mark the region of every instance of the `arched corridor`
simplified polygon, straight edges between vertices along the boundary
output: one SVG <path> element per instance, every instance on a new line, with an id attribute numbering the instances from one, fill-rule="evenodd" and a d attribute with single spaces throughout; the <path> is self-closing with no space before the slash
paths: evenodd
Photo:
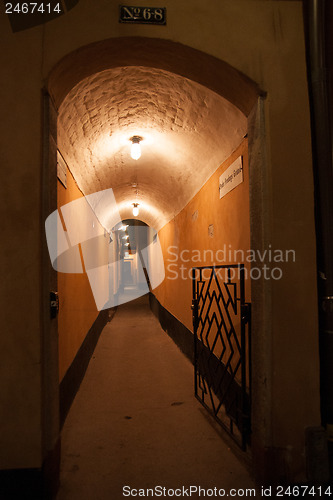
<path id="1" fill-rule="evenodd" d="M 111 0 L 62 0 L 52 12 L 28 2 L 7 3 L 0 13 L 2 52 L 0 152 L 4 173 L 0 201 L 3 209 L 0 389 L 0 499 L 54 500 L 58 486 L 59 458 L 63 458 L 60 500 L 93 495 L 94 482 L 108 492 L 120 491 L 122 475 L 134 480 L 137 473 L 147 482 L 149 469 L 155 481 L 198 481 L 227 488 L 253 485 L 328 483 L 333 437 L 332 374 L 331 348 L 333 285 L 332 246 L 331 137 L 327 103 L 331 101 L 332 5 L 326 0 L 191 0 L 164 0 L 164 24 L 154 24 L 154 7 L 120 6 Z M 194 394 L 216 414 L 222 407 L 224 429 L 236 438 L 243 451 L 225 445 L 224 432 L 214 430 Z M 252 479 L 240 463 L 249 457 Z M 122 19 L 122 12 L 129 12 L 130 19 Z M 225 274 L 219 283 L 215 273 Z M 201 478 L 202 469 L 211 473 Z M 200 269 L 208 270 L 203 279 Z"/>
<path id="2" fill-rule="evenodd" d="M 77 361 L 81 344 L 94 316 L 91 291 L 99 312 L 131 299 L 148 292 L 148 286 L 156 305 L 169 313 L 183 333 L 181 343 L 186 352 L 193 351 L 192 318 L 190 308 L 192 293 L 191 266 L 218 263 L 217 259 L 230 263 L 235 262 L 234 248 L 242 252 L 247 274 L 251 271 L 249 262 L 245 262 L 245 255 L 250 249 L 250 227 L 253 223 L 249 209 L 250 176 L 255 177 L 249 165 L 247 116 L 260 92 L 256 85 L 221 61 L 214 61 L 224 76 L 219 88 L 199 70 L 196 56 L 200 57 L 202 68 L 208 69 L 213 62 L 209 56 L 171 42 L 160 43 L 159 57 L 154 53 L 138 56 L 135 65 L 128 55 L 128 47 L 152 46 L 151 39 L 123 40 L 120 48 L 117 40 L 107 40 L 102 45 L 85 47 L 65 58 L 54 69 L 49 79 L 49 92 L 58 107 L 50 116 L 50 130 L 58 129 L 52 140 L 57 143 L 57 210 L 47 220 L 48 234 L 58 234 L 57 259 L 51 258 L 54 269 L 58 270 L 59 311 L 58 324 L 59 346 L 60 412 L 62 416 L 63 392 L 68 393 L 71 385 L 70 374 Z M 228 323 L 224 340 L 220 335 L 214 318 L 224 299 L 221 294 L 216 305 L 210 305 L 208 311 L 212 316 L 202 332 L 202 344 L 213 345 L 212 359 L 218 359 L 223 373 L 215 374 L 216 367 L 207 367 L 214 374 L 210 382 L 222 401 L 227 402 L 227 413 L 241 432 L 244 449 L 250 427 L 250 399 L 249 340 L 242 339 L 236 309 L 241 300 L 232 283 L 225 286 L 234 304 L 233 320 L 228 311 L 218 321 Z M 248 275 L 243 284 L 243 301 L 251 298 L 251 281 Z M 130 146 L 134 136 L 141 153 L 136 159 L 130 153 Z M 86 63 L 84 70 L 86 76 L 80 80 L 76 72 L 83 57 Z M 62 254 L 61 239 L 70 241 L 70 246 Z M 224 385 L 223 397 L 216 385 Z M 57 228 L 48 223 L 54 217 Z M 117 50 L 116 63 L 111 56 Z M 226 245 L 230 256 L 224 255 Z M 251 141 L 256 136 L 251 129 Z"/>
<path id="3" fill-rule="evenodd" d="M 62 450 L 61 485 L 57 500 L 80 500 L 122 498 L 124 485 L 138 490 L 160 486 L 172 489 L 194 486 L 210 489 L 255 488 L 243 459 L 239 459 L 240 454 L 232 440 L 222 436 L 218 426 L 193 396 L 193 366 L 161 328 L 149 307 L 148 297 L 144 296 L 119 307 L 112 321 L 105 326 L 88 368 L 87 372 L 69 413 L 62 432 Z"/>
<path id="4" fill-rule="evenodd" d="M 291 272 L 295 262 L 295 251 L 275 249 L 265 228 L 270 218 L 270 203 L 266 197 L 271 188 L 265 163 L 266 145 L 264 94 L 257 84 L 224 62 L 174 42 L 139 38 L 107 40 L 81 48 L 63 58 L 51 71 L 48 81 L 51 141 L 57 144 L 57 169 L 62 162 L 65 182 L 58 175 L 57 190 L 60 231 L 78 248 L 77 257 L 84 275 L 58 274 L 60 309 L 58 321 L 59 349 L 60 415 L 63 394 L 76 395 L 70 376 L 80 362 L 80 352 L 88 329 L 101 319 L 101 312 L 119 302 L 129 270 L 134 264 L 141 269 L 142 285 L 148 276 L 158 317 L 169 315 L 168 331 L 181 331 L 181 340 L 173 338 L 188 352 L 193 348 L 192 314 L 190 310 L 192 295 L 191 267 L 219 264 L 245 265 L 245 281 L 240 285 L 242 299 L 236 292 L 236 285 L 228 278 L 223 285 L 226 295 L 220 294 L 216 304 L 212 306 L 214 295 L 204 292 L 202 325 L 201 338 L 203 357 L 197 362 L 205 364 L 208 355 L 208 371 L 199 382 L 207 394 L 206 378 L 213 389 L 211 406 L 222 403 L 231 430 L 236 426 L 244 449 L 250 438 L 256 457 L 256 478 L 270 476 L 259 462 L 265 459 L 265 443 L 271 432 L 271 330 L 274 325 L 270 300 L 273 286 L 288 286 L 280 277 Z M 132 245 L 119 234 L 119 225 L 134 214 L 134 206 L 139 212 L 139 218 L 151 227 L 145 259 L 135 248 L 126 254 L 124 245 Z M 255 335 L 246 337 L 244 323 L 249 320 L 243 310 L 244 301 L 255 305 L 252 316 Z M 131 156 L 129 147 L 134 138 L 140 145 L 142 154 L 138 159 Z M 297 471 L 302 443 L 298 441 L 291 453 L 298 457 L 293 466 Z M 288 448 L 281 452 L 281 476 L 289 453 Z M 88 210 L 74 212 L 68 206 L 85 205 L 84 200 L 88 201 Z M 276 422 L 278 427 L 284 407 L 277 406 Z M 290 407 L 302 414 L 302 409 L 290 398 Z M 212 64 L 221 78 L 211 80 Z M 291 429 L 285 427 L 290 443 L 293 439 Z M 275 390 L 283 390 L 282 378 Z M 219 310 L 222 303 L 226 306 L 224 314 Z M 291 260 L 284 257 L 289 252 L 294 255 Z M 203 288 L 198 282 L 197 297 Z M 100 313 L 96 316 L 93 298 Z"/>
<path id="5" fill-rule="evenodd" d="M 205 264 L 207 250 L 209 262 L 214 263 L 214 255 L 228 243 L 247 251 L 250 245 L 249 232 L 249 174 L 246 117 L 231 103 L 197 83 L 165 71 L 136 66 L 105 70 L 84 79 L 76 85 L 63 101 L 58 111 L 57 128 L 58 157 L 62 158 L 65 175 L 62 182 L 58 175 L 57 189 L 59 214 L 57 234 L 63 234 L 71 241 L 70 251 L 60 255 L 54 266 L 58 273 L 58 286 L 60 306 L 58 319 L 60 402 L 61 423 L 65 417 L 62 409 L 64 397 L 72 388 L 71 374 L 80 363 L 80 342 L 85 343 L 84 336 L 94 316 L 93 296 L 98 310 L 106 310 L 148 292 L 147 282 L 155 304 L 167 303 L 170 311 L 185 333 L 185 351 L 193 350 L 193 336 L 191 332 L 191 287 L 190 269 L 194 262 Z M 226 166 L 232 167 L 237 158 L 241 164 L 242 183 L 237 191 L 221 203 L 214 188 Z M 136 353 L 137 363 L 145 363 L 139 373 L 146 373 L 146 357 L 140 335 L 134 335 L 127 345 L 127 351 Z M 130 157 L 129 139 L 133 134 L 142 136 L 142 155 L 137 162 Z M 222 361 L 229 364 L 233 351 L 232 341 L 224 339 L 231 346 L 226 349 L 219 343 L 213 357 L 225 355 Z M 131 384 L 125 376 L 121 384 L 123 397 L 136 400 L 131 391 Z M 128 306 L 129 321 L 140 330 L 141 318 Z M 78 274 L 74 274 L 72 251 L 76 242 L 80 246 L 77 255 Z M 127 357 L 116 351 L 110 365 L 117 367 Z M 157 382 L 162 374 L 146 374 L 145 387 Z M 141 222 L 131 214 L 134 201 L 138 203 Z M 165 372 L 172 371 L 172 360 L 166 355 L 164 359 Z M 200 253 L 199 261 L 181 257 L 194 251 Z M 117 313 L 114 321 L 118 321 L 122 337 L 127 327 L 121 324 L 121 316 Z M 206 332 L 212 342 L 217 332 L 214 325 Z M 191 449 L 187 443 L 174 448 L 183 450 L 188 457 Z M 133 457 L 143 446 L 134 439 Z M 165 440 L 169 442 L 170 425 L 165 424 Z M 180 379 L 171 381 L 170 389 L 183 383 Z M 240 364 L 237 358 L 233 364 L 239 377 Z M 147 393 L 148 398 L 154 398 L 155 392 L 152 387 Z M 108 450 L 118 459 L 117 447 L 111 452 L 114 442 Z M 246 293 L 250 296 L 250 280 L 246 280 Z M 172 264 L 175 255 L 180 255 L 179 264 Z M 130 373 L 132 368 L 124 363 L 123 369 Z M 237 407 L 235 421 L 243 411 Z M 223 232 L 218 228 L 217 219 L 223 224 Z M 184 382 L 193 384 L 193 375 Z M 209 455 L 210 444 L 209 439 L 205 444 Z M 192 226 L 184 226 L 188 220 L 192 220 Z M 181 441 L 182 434 L 173 437 Z M 233 399 L 237 399 L 238 385 Z"/>

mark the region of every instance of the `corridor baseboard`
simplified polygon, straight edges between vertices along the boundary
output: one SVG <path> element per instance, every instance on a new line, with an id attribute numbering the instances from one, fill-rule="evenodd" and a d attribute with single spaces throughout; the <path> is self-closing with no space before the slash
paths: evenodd
<path id="1" fill-rule="evenodd" d="M 100 312 L 87 334 L 80 348 L 60 384 L 59 393 L 59 402 L 60 428 L 62 428 L 70 408 L 77 392 L 80 386 L 88 366 L 90 360 L 96 346 L 101 333 L 105 325 L 112 319 L 113 316 L 107 309 Z"/>
<path id="2" fill-rule="evenodd" d="M 60 459 L 60 438 L 56 444 L 53 450 L 49 452 L 44 461 L 42 468 L 27 468 L 4 470 L 0 470 L 0 496 L 1 500 L 53 500 L 56 496 L 59 485 Z"/>
<path id="3" fill-rule="evenodd" d="M 166 309 L 161 305 L 152 292 L 149 292 L 149 298 L 150 308 L 159 321 L 163 329 L 172 339 L 180 349 L 189 359 L 194 364 L 194 345 L 192 332 L 186 327 Z"/>
<path id="4" fill-rule="evenodd" d="M 43 480 L 42 469 L 34 468 L 29 469 L 23 469 L 1 470 L 0 473 L 0 498 L 4 500 L 16 500 L 20 498 L 30 500 L 39 500 L 43 499 Z"/>

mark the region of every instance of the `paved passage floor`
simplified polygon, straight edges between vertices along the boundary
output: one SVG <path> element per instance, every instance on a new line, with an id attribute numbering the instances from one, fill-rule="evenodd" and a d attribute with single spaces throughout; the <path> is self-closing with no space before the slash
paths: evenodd
<path id="1" fill-rule="evenodd" d="M 237 457 L 238 453 L 226 438 L 193 395 L 193 367 L 160 326 L 158 321 L 150 311 L 147 296 L 119 307 L 112 321 L 104 328 L 84 379 L 67 418 L 62 433 L 61 484 L 57 500 L 99 500 L 128 498 L 129 488 L 135 490 L 160 487 L 173 490 L 195 486 L 207 489 L 226 489 L 226 497 L 231 488 L 239 489 L 254 488 L 253 482 L 247 469 Z M 202 498 L 199 494 L 185 489 L 181 497 Z M 132 491 L 132 495 L 145 493 L 147 497 L 152 498 L 152 491 Z M 156 497 L 166 498 L 163 490 L 155 489 Z M 235 498 L 245 498 L 241 491 Z"/>

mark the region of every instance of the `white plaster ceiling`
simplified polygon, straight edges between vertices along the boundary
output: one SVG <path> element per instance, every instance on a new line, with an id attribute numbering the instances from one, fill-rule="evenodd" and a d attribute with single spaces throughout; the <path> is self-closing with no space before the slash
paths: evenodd
<path id="1" fill-rule="evenodd" d="M 58 146 L 76 180 L 78 185 L 85 195 L 112 187 L 117 203 L 121 219 L 132 218 L 132 203 L 139 203 L 140 213 L 139 218 L 158 230 L 180 212 L 217 168 L 237 147 L 246 133 L 247 123 L 246 118 L 238 109 L 216 93 L 192 81 L 166 71 L 143 67 L 122 67 L 103 71 L 81 81 L 66 97 L 59 110 L 58 129 Z M 142 157 L 136 161 L 130 157 L 130 143 L 129 138 L 134 135 L 142 136 Z M 107 214 L 98 214 L 102 222 L 107 226 Z"/>

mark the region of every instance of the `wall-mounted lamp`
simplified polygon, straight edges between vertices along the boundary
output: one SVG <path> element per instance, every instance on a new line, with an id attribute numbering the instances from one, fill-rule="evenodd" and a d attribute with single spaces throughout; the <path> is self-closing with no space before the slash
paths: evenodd
<path id="1" fill-rule="evenodd" d="M 128 225 L 123 225 L 119 227 L 118 230 L 126 231 L 125 230 L 127 229 Z"/>
<path id="2" fill-rule="evenodd" d="M 121 238 L 125 240 L 129 238 L 129 235 L 126 235 Z"/>
<path id="3" fill-rule="evenodd" d="M 129 243 L 125 243 L 125 246 L 129 246 Z"/>
<path id="4" fill-rule="evenodd" d="M 135 217 L 139 215 L 139 212 L 138 203 L 133 203 L 133 216 L 135 216 Z"/>
<path id="5" fill-rule="evenodd" d="M 141 151 L 140 142 L 142 139 L 142 137 L 138 136 L 134 136 L 130 138 L 131 143 L 132 141 L 131 148 L 131 155 L 132 159 L 137 160 L 141 157 Z"/>

